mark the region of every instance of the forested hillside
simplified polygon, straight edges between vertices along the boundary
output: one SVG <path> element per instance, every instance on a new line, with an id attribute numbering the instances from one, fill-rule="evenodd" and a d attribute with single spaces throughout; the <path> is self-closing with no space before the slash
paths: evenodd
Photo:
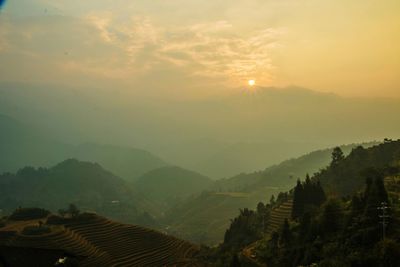
<path id="1" fill-rule="evenodd" d="M 229 227 L 231 219 L 235 217 L 239 209 L 254 208 L 260 201 L 265 203 L 269 201 L 272 195 L 278 196 L 279 193 L 287 191 L 294 187 L 298 178 L 305 177 L 307 173 L 314 173 L 328 166 L 331 160 L 332 149 L 315 151 L 298 158 L 287 160 L 277 165 L 272 166 L 264 170 L 246 174 L 240 174 L 228 179 L 217 180 L 212 186 L 209 191 L 197 196 L 192 197 L 166 212 L 165 224 L 168 225 L 167 231 L 173 234 L 192 241 L 215 245 L 222 242 L 225 230 Z M 349 154 L 351 150 L 358 145 L 351 145 L 341 146 L 345 154 Z M 377 143 L 366 143 L 365 148 Z"/>
<path id="2" fill-rule="evenodd" d="M 362 187 L 366 181 L 362 171 L 367 168 L 372 167 L 380 169 L 389 166 L 398 166 L 400 159 L 400 141 L 385 140 L 383 144 L 374 146 L 367 149 L 359 146 L 352 150 L 346 158 L 341 150 L 337 149 L 334 152 L 332 161 L 329 167 L 322 170 L 315 175 L 315 178 L 319 179 L 328 193 L 337 194 L 341 196 L 351 195 Z"/>
<path id="3" fill-rule="evenodd" d="M 312 174 L 329 165 L 333 148 L 327 148 L 329 149 L 317 150 L 296 158 L 286 160 L 279 164 L 268 167 L 264 170 L 251 173 L 243 173 L 230 178 L 217 181 L 215 185 L 216 189 L 229 190 L 240 190 L 251 191 L 264 186 L 279 187 L 281 191 L 288 190 L 295 184 L 297 179 L 301 177 L 305 177 L 307 173 Z M 370 142 L 368 143 L 344 145 L 340 147 L 344 155 L 348 155 L 354 147 L 361 146 L 365 148 L 378 144 L 378 142 Z"/>
<path id="4" fill-rule="evenodd" d="M 149 215 L 143 214 L 144 210 L 148 208 L 146 201 L 141 195 L 135 194 L 133 190 L 126 181 L 103 169 L 100 165 L 92 163 L 78 161 L 73 159 L 69 159 L 58 164 L 51 168 L 40 168 L 26 167 L 21 169 L 15 174 L 7 173 L 0 175 L 0 207 L 5 213 L 9 213 L 19 207 L 41 207 L 54 211 L 71 203 L 78 205 L 84 210 L 93 211 L 126 222 L 133 222 L 146 225 L 152 225 L 154 222 Z"/>
<path id="5" fill-rule="evenodd" d="M 225 235 L 224 243 L 214 250 L 208 251 L 209 260 L 219 266 L 225 266 L 224 262 L 232 262 L 233 266 L 239 266 L 240 262 L 245 266 L 266 266 L 309 266 L 313 264 L 320 266 L 398 266 L 400 249 L 400 203 L 398 198 L 400 187 L 400 141 L 385 140 L 382 144 L 367 149 L 356 147 L 346 158 L 339 147 L 334 149 L 330 165 L 311 177 L 307 176 L 304 182 L 298 181 L 296 186 L 287 193 L 281 193 L 277 199 L 272 199 L 268 204 L 259 203 L 256 211 L 245 209 L 233 220 Z M 276 213 L 289 199 L 292 203 L 291 213 Z M 275 224 L 277 218 L 280 218 L 280 225 L 270 232 L 270 226 Z M 342 190 L 349 185 L 349 190 Z"/>

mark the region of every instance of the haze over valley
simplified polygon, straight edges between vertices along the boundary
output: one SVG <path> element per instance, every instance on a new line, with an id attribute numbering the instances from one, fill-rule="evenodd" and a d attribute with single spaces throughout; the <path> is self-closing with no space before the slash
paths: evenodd
<path id="1" fill-rule="evenodd" d="M 229 267 L 302 266 L 400 266 L 400 74 L 400 36 L 399 1 L 290 0 L 204 1 L 52 0 L 0 1 L 0 267 L 73 266 L 102 267 L 161 266 Z"/>

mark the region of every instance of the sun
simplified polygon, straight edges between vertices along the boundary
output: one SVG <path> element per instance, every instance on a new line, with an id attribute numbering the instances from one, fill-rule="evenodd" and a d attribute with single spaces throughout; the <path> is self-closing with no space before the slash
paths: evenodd
<path id="1" fill-rule="evenodd" d="M 250 86 L 254 86 L 255 84 L 255 80 L 251 79 L 252 80 L 248 80 L 249 87 Z"/>

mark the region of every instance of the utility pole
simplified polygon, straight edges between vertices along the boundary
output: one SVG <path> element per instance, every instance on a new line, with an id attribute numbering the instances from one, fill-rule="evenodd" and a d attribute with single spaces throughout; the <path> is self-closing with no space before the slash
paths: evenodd
<path id="1" fill-rule="evenodd" d="M 381 206 L 376 209 L 380 210 L 382 213 L 382 214 L 378 216 L 380 217 L 382 221 L 380 222 L 382 225 L 382 233 L 383 241 L 386 237 L 386 233 L 387 219 L 388 218 L 391 216 L 387 215 L 387 209 L 391 209 L 390 208 L 386 202 L 381 202 Z"/>

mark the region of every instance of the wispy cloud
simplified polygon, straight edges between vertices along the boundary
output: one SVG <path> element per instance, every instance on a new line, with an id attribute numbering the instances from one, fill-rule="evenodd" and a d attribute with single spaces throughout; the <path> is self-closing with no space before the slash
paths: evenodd
<path id="1" fill-rule="evenodd" d="M 234 26 L 227 21 L 217 21 L 167 29 L 153 23 L 149 17 L 134 17 L 127 23 L 118 23 L 103 16 L 96 17 L 92 15 L 88 17 L 90 23 L 94 24 L 99 31 L 100 35 L 105 42 L 111 43 L 124 51 L 123 56 L 128 56 L 130 64 L 142 64 L 143 70 L 150 71 L 155 64 L 171 64 L 177 67 L 185 68 L 189 75 L 212 76 L 218 76 L 229 81 L 235 81 L 257 75 L 271 78 L 271 71 L 274 67 L 270 57 L 270 51 L 279 45 L 279 39 L 286 31 L 282 28 L 269 28 L 248 33 L 244 37 L 236 33 Z"/>
<path id="2" fill-rule="evenodd" d="M 261 76 L 271 80 L 271 73 L 274 67 L 270 57 L 270 51 L 279 44 L 279 39 L 286 31 L 281 28 L 270 28 L 247 33 L 243 35 L 237 33 L 234 25 L 224 20 L 172 27 L 167 28 L 162 25 L 157 25 L 150 17 L 142 16 L 134 16 L 122 21 L 107 12 L 92 12 L 82 18 L 64 17 L 56 16 L 44 18 L 32 18 L 10 23 L 0 31 L 0 49 L 10 42 L 13 44 L 11 50 L 39 55 L 43 61 L 55 61 L 53 65 L 58 65 L 63 72 L 75 72 L 110 79 L 133 79 L 137 76 L 146 75 L 159 68 L 169 67 L 177 70 L 182 75 L 193 77 L 219 79 L 228 84 L 233 84 L 248 77 Z"/>

